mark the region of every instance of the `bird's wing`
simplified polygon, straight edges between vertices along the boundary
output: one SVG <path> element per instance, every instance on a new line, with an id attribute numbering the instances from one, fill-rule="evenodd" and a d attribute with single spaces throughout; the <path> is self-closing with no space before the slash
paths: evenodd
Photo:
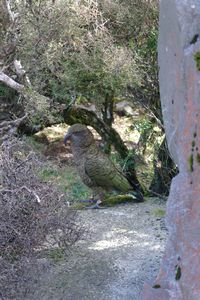
<path id="1" fill-rule="evenodd" d="M 85 171 L 86 173 L 97 185 L 102 187 L 106 189 L 107 188 L 115 189 L 121 191 L 125 192 L 130 191 L 131 187 L 128 181 L 125 177 L 115 166 L 109 159 L 109 158 L 101 153 L 100 152 L 97 156 L 88 157 L 85 162 Z"/>

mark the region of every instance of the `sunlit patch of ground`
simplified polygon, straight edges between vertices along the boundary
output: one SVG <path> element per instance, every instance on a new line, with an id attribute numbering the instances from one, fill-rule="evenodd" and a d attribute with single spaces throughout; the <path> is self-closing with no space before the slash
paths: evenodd
<path id="1" fill-rule="evenodd" d="M 139 140 L 140 134 L 137 130 L 133 128 L 134 123 L 134 119 L 130 117 L 123 117 L 116 116 L 115 119 L 113 126 L 117 131 L 120 135 L 122 139 L 127 145 L 130 149 L 131 147 L 131 142 L 133 146 L 137 144 Z"/>
<path id="2" fill-rule="evenodd" d="M 120 135 L 123 141 L 127 142 L 131 142 L 137 144 L 140 136 L 139 132 L 137 130 L 133 129 L 133 122 L 134 124 L 133 118 L 129 117 L 120 117 L 116 115 L 115 117 L 115 121 L 113 125 L 113 126 L 117 131 Z M 36 137 L 40 137 L 41 135 L 45 135 L 50 143 L 58 140 L 62 140 L 69 127 L 67 124 L 62 123 L 60 124 L 49 127 L 46 128 L 35 135 Z M 95 139 L 100 139 L 99 135 L 92 127 L 88 127 L 93 133 L 95 137 Z"/>
<path id="3" fill-rule="evenodd" d="M 53 142 L 58 140 L 62 140 L 69 127 L 69 126 L 63 123 L 49 127 L 46 128 L 35 135 L 36 137 L 40 137 L 41 135 L 45 135 L 47 138 L 49 142 Z"/>

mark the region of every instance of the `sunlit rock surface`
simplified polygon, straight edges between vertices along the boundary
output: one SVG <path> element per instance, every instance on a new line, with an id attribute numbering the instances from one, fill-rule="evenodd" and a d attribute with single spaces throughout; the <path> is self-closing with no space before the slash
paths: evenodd
<path id="1" fill-rule="evenodd" d="M 145 284 L 142 299 L 145 300 L 200 300 L 200 0 L 160 0 L 160 28 L 159 43 L 160 89 L 163 115 L 169 149 L 172 156 L 179 168 L 180 173 L 173 180 L 168 201 L 167 216 L 167 226 L 169 230 L 169 238 L 167 244 L 165 253 L 158 276 L 155 282 Z"/>

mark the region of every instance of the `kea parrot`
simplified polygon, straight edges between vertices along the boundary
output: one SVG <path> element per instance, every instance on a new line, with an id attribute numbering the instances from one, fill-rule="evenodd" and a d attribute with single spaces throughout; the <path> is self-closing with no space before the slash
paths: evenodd
<path id="1" fill-rule="evenodd" d="M 93 202 L 96 203 L 90 208 L 99 208 L 104 198 L 106 192 L 111 192 L 115 191 L 123 193 L 129 193 L 134 195 L 138 201 L 143 201 L 143 196 L 139 190 L 135 190 L 126 177 L 113 163 L 106 154 L 102 152 L 96 144 L 92 132 L 88 129 L 86 125 L 80 124 L 74 124 L 69 128 L 67 133 L 64 138 L 64 144 L 70 141 L 72 153 L 77 170 L 84 184 L 93 190 L 94 198 Z"/>

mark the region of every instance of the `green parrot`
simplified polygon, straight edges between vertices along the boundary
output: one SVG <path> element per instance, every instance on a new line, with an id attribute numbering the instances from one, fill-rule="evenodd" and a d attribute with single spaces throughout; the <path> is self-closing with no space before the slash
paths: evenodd
<path id="1" fill-rule="evenodd" d="M 94 196 L 94 202 L 96 202 L 94 206 L 91 206 L 91 208 L 99 208 L 99 206 L 102 202 L 104 198 L 106 192 L 111 192 L 115 191 L 123 193 L 132 193 L 139 201 L 143 201 L 143 195 L 138 191 L 134 191 L 133 186 L 129 182 L 125 175 L 116 167 L 106 154 L 101 151 L 97 146 L 93 135 L 91 131 L 85 125 L 81 124 L 73 124 L 69 129 L 67 133 L 64 138 L 64 144 L 66 145 L 67 141 L 70 141 L 71 145 L 72 152 L 75 164 L 79 174 L 84 184 L 93 190 Z"/>

